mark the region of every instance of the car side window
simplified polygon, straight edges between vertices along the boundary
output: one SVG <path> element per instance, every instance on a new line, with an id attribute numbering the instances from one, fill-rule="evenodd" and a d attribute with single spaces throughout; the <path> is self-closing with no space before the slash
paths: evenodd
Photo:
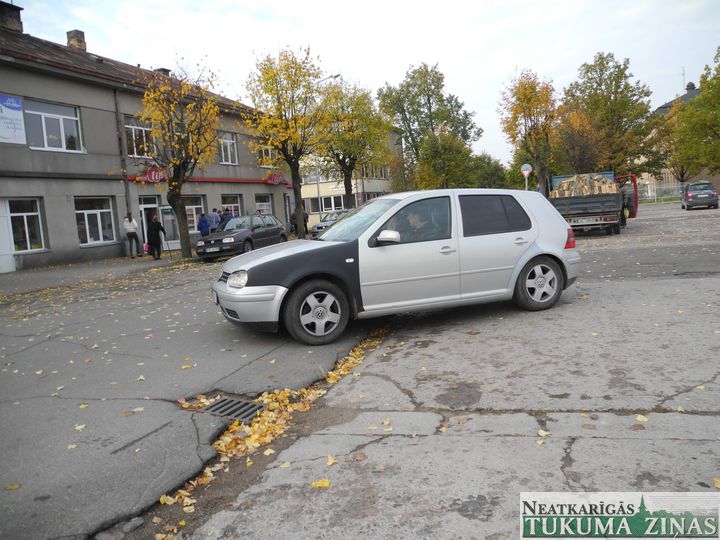
<path id="1" fill-rule="evenodd" d="M 252 219 L 252 228 L 261 227 L 265 226 L 264 225 L 263 220 L 258 216 L 253 216 Z"/>
<path id="2" fill-rule="evenodd" d="M 394 230 L 400 233 L 400 244 L 438 240 L 450 238 L 451 234 L 451 226 L 450 201 L 449 197 L 438 197 L 419 201 L 409 204 L 399 211 L 383 225 L 380 230 Z"/>
<path id="3" fill-rule="evenodd" d="M 270 227 L 275 226 L 276 224 L 271 216 L 267 215 L 263 215 L 262 218 L 263 221 L 265 226 Z"/>
<path id="4" fill-rule="evenodd" d="M 462 215 L 463 235 L 467 237 L 526 230 L 531 228 L 532 224 L 526 213 L 514 197 L 507 195 L 463 195 L 459 197 Z"/>

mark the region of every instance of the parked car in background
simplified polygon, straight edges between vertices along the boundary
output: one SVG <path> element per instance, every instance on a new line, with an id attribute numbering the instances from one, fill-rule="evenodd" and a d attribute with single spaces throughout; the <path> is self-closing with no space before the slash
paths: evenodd
<path id="1" fill-rule="evenodd" d="M 476 189 L 450 189 L 390 194 L 374 199 L 351 211 L 315 240 L 297 240 L 235 257 L 224 263 L 220 277 L 212 284 L 212 297 L 228 321 L 237 324 L 249 323 L 276 331 L 281 322 L 291 336 L 302 343 L 318 345 L 332 342 L 342 333 L 350 319 L 375 317 L 404 312 L 421 311 L 512 299 L 520 306 L 531 311 L 551 308 L 558 302 L 561 294 L 578 277 L 580 261 L 572 228 L 541 193 L 512 190 Z"/>
<path id="2" fill-rule="evenodd" d="M 691 208 L 700 207 L 718 208 L 718 191 L 712 183 L 706 181 L 702 181 L 683 185 L 681 192 L 681 208 L 685 209 L 689 211 Z"/>
<path id="3" fill-rule="evenodd" d="M 199 240 L 196 245 L 197 255 L 204 260 L 213 260 L 220 257 L 245 253 L 263 247 L 287 241 L 287 232 L 284 225 L 273 215 L 255 215 L 247 216 L 232 217 L 221 222 L 217 231 Z"/>
<path id="4" fill-rule="evenodd" d="M 312 238 L 317 238 L 319 234 L 343 216 L 347 214 L 350 211 L 345 209 L 343 210 L 338 210 L 332 211 L 322 216 L 320 222 L 316 224 L 312 227 Z"/>

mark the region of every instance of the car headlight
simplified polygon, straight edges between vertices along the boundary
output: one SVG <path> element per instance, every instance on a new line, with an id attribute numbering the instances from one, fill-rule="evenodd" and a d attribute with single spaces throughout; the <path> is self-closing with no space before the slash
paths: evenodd
<path id="1" fill-rule="evenodd" d="M 245 270 L 241 270 L 231 274 L 228 278 L 227 283 L 228 287 L 239 288 L 243 288 L 247 283 L 248 279 L 248 275 Z"/>
<path id="2" fill-rule="evenodd" d="M 205 246 L 205 242 L 201 240 L 199 242 L 198 240 L 197 247 Z"/>
<path id="3" fill-rule="evenodd" d="M 226 237 L 222 239 L 222 243 L 231 243 L 235 242 L 235 238 L 233 237 Z"/>

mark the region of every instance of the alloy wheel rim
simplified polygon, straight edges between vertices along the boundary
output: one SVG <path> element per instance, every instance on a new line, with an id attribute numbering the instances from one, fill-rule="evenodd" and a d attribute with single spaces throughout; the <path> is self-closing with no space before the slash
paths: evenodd
<path id="1" fill-rule="evenodd" d="M 300 324 L 307 333 L 313 336 L 321 337 L 330 334 L 337 326 L 340 321 L 342 314 L 340 303 L 336 297 L 330 293 L 325 291 L 315 291 L 307 296 L 302 302 L 300 306 L 299 315 Z"/>
<path id="2" fill-rule="evenodd" d="M 555 271 L 549 266 L 545 264 L 537 264 L 528 272 L 526 282 L 526 290 L 529 296 L 535 301 L 540 303 L 544 303 L 552 300 L 557 292 L 558 280 Z"/>

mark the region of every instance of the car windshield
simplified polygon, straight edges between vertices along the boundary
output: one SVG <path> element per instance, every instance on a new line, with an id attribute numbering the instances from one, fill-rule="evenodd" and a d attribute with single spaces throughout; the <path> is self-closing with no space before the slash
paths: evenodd
<path id="1" fill-rule="evenodd" d="M 338 219 L 347 212 L 345 211 L 332 211 L 334 212 L 330 212 L 323 217 L 322 221 L 334 221 Z"/>
<path id="2" fill-rule="evenodd" d="M 355 240 L 371 225 L 383 214 L 390 208 L 400 201 L 397 199 L 378 198 L 370 201 L 344 215 L 342 220 L 339 220 L 335 223 L 323 233 L 319 240 L 324 241 L 337 241 L 346 242 Z"/>
<path id="3" fill-rule="evenodd" d="M 709 183 L 705 183 L 701 184 L 692 184 L 688 187 L 689 191 L 699 191 L 710 190 L 715 189 L 713 185 Z"/>
<path id="4" fill-rule="evenodd" d="M 225 231 L 229 231 L 241 229 L 251 229 L 251 223 L 250 218 L 245 216 L 246 217 L 237 217 L 229 219 L 222 227 L 221 225 L 221 230 Z"/>

